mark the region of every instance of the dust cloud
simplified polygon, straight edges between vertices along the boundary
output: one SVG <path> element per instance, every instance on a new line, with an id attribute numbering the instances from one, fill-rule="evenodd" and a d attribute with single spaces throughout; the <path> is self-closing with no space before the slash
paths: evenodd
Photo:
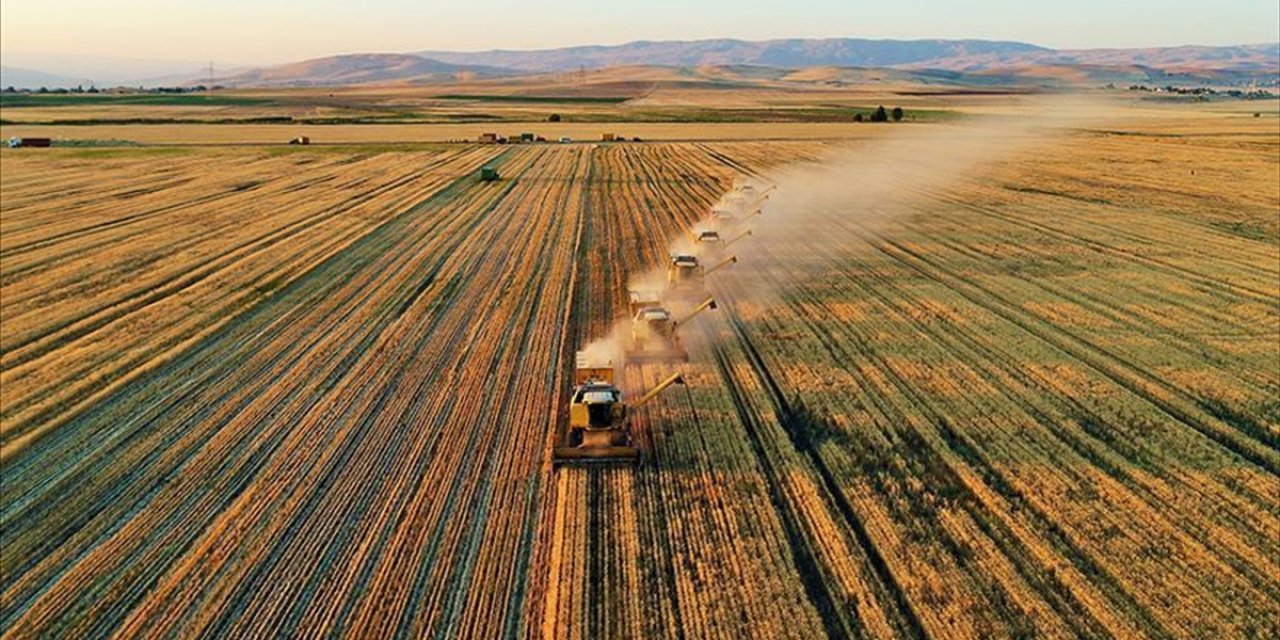
<path id="1" fill-rule="evenodd" d="M 759 192 L 774 188 L 760 203 L 744 205 L 731 191 L 713 209 L 731 210 L 738 222 L 722 224 L 722 233 L 731 238 L 747 227 L 755 233 L 730 248 L 741 259 L 737 265 L 711 277 L 715 289 L 732 295 L 739 303 L 772 304 L 794 284 L 821 277 L 834 259 L 865 246 L 866 233 L 885 231 L 893 222 L 907 219 L 927 206 L 936 206 L 936 195 L 956 185 L 982 180 L 995 163 L 1014 162 L 1031 154 L 1051 152 L 1050 145 L 1082 127 L 1096 126 L 1120 115 L 1119 107 L 1101 100 L 1074 96 L 1042 97 L 998 115 L 969 117 L 953 123 L 868 125 L 884 127 L 883 135 L 833 152 L 821 159 L 779 167 L 762 178 L 744 180 Z"/>
<path id="2" fill-rule="evenodd" d="M 623 366 L 627 341 L 630 337 L 630 329 L 629 320 L 619 319 L 613 323 L 608 334 L 594 339 L 579 350 L 578 355 L 585 366 L 596 367 L 614 367 L 616 372 Z"/>
<path id="3" fill-rule="evenodd" d="M 1015 161 L 1022 154 L 1043 152 L 1046 145 L 1079 127 L 1093 125 L 1116 116 L 1116 107 L 1097 100 L 1060 96 L 1032 101 L 997 115 L 966 118 L 951 124 L 920 124 L 850 125 L 882 128 L 876 137 L 828 153 L 819 159 L 780 167 L 759 178 L 742 178 L 698 223 L 669 239 L 669 254 L 694 254 L 708 269 L 729 255 L 737 255 L 739 262 L 707 276 L 709 292 L 723 302 L 731 300 L 738 307 L 764 308 L 777 303 L 789 288 L 822 276 L 833 260 L 865 245 L 866 230 L 878 230 L 916 213 L 949 186 L 980 179 L 993 163 Z M 630 331 L 629 318 L 620 318 L 607 336 L 599 337 L 582 349 L 589 357 L 622 366 Z M 630 277 L 629 291 L 663 292 L 667 285 L 666 265 Z M 694 234 L 703 230 L 717 230 L 725 243 L 749 231 L 753 233 L 724 250 L 695 243 Z M 688 305 L 666 297 L 664 304 L 676 315 L 682 314 Z M 700 332 L 682 334 L 686 343 Z"/>

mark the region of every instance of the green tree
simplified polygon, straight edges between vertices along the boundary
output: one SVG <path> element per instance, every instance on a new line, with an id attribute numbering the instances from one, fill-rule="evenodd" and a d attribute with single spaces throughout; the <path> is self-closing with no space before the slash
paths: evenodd
<path id="1" fill-rule="evenodd" d="M 560 114 L 554 113 L 549 116 L 548 121 L 551 122 L 561 122 L 562 119 Z"/>
<path id="2" fill-rule="evenodd" d="M 900 107 L 894 107 L 891 113 L 892 120 L 895 122 L 899 122 L 903 119 L 904 115 L 904 110 Z"/>
<path id="3" fill-rule="evenodd" d="M 870 117 L 871 122 L 887 122 L 889 118 L 886 110 L 882 105 L 877 107 Z"/>

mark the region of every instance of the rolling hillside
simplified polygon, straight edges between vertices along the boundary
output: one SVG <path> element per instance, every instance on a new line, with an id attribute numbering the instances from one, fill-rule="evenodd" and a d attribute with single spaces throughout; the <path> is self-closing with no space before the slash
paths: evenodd
<path id="1" fill-rule="evenodd" d="M 278 66 L 251 70 L 217 79 L 216 83 L 233 86 L 276 87 L 299 86 L 335 86 L 397 81 L 411 83 L 424 83 L 507 76 L 514 72 L 481 65 L 452 64 L 407 54 L 351 54 L 327 57 Z"/>
<path id="2" fill-rule="evenodd" d="M 729 39 L 689 41 L 643 41 L 614 46 L 585 46 L 533 51 L 498 50 L 472 53 L 433 51 L 417 52 L 421 56 L 457 64 L 480 64 L 531 71 L 549 71 L 640 64 L 682 66 L 745 64 L 791 68 L 823 65 L 838 66 L 885 67 L 972 56 L 1002 56 L 1051 51 L 1038 46 L 1015 42 L 972 40 L 926 40 L 904 41 L 833 38 L 829 39 L 785 39 L 754 42 Z"/>
<path id="3" fill-rule="evenodd" d="M 1248 85 L 1277 86 L 1280 82 L 1280 44 L 1225 46 L 1185 46 L 1161 48 L 1056 50 L 1019 42 L 975 40 L 918 40 L 906 41 L 835 38 L 827 39 L 785 39 L 754 42 L 728 39 L 689 41 L 643 41 L 613 46 L 583 46 L 538 50 L 496 50 L 476 52 L 427 51 L 405 54 L 372 53 L 337 55 L 274 66 L 225 73 L 213 82 L 234 87 L 292 87 L 357 85 L 376 83 L 430 84 L 627 67 L 672 69 L 696 80 L 813 82 L 825 76 L 856 82 L 860 76 L 890 76 L 924 84 L 1047 85 L 1126 83 Z M 26 79 L 45 73 L 29 66 L 21 70 L 5 67 L 5 78 L 24 76 L 15 86 L 62 86 L 67 83 L 52 77 L 47 82 Z M 185 83 L 170 76 L 141 84 L 149 86 Z M 204 74 L 188 78 L 187 85 L 209 82 Z"/>
<path id="4" fill-rule="evenodd" d="M 70 88 L 79 85 L 93 85 L 92 81 L 81 78 L 76 78 L 24 68 L 0 65 L 0 86 L 5 87 L 13 86 L 19 88 L 35 88 L 43 86 L 50 88 Z"/>

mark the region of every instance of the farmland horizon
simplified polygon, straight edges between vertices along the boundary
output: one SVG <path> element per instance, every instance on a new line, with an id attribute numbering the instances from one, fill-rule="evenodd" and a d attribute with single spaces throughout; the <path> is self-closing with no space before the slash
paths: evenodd
<path id="1" fill-rule="evenodd" d="M 847 33 L 817 36 L 783 35 L 756 38 L 725 35 L 683 38 L 624 38 L 616 40 L 586 40 L 521 47 L 503 46 L 497 42 L 466 47 L 423 47 L 424 43 L 401 47 L 340 47 L 317 50 L 302 54 L 252 57 L 239 56 L 234 53 L 225 56 L 209 55 L 202 56 L 130 55 L 111 50 L 51 49 L 37 47 L 12 47 L 0 43 L 0 56 L 17 56 L 28 63 L 42 59 L 74 59 L 203 67 L 213 61 L 221 67 L 256 67 L 282 65 L 313 59 L 353 55 L 415 54 L 419 52 L 434 51 L 462 54 L 505 52 L 521 53 L 621 47 L 646 44 L 687 44 L 709 42 L 736 42 L 753 44 L 786 41 L 821 41 L 854 40 L 897 43 L 943 42 L 994 42 L 1016 44 L 1057 51 L 1104 50 L 1124 51 L 1129 50 L 1270 46 L 1280 44 L 1280 37 L 1213 41 L 1198 39 L 1165 40 L 1140 44 L 1115 42 L 1089 46 L 1054 46 L 1034 39 L 986 37 L 980 34 L 957 37 L 942 37 L 925 34 L 903 37 L 881 37 Z"/>
<path id="2" fill-rule="evenodd" d="M 5 0 L 0 61 L 0 639 L 175 637 L 637 639 L 1280 638 L 1280 37 L 1273 3 L 1122 0 L 879 3 L 819 0 L 790 5 L 678 0 L 424 3 L 406 0 L 193 0 L 185 3 Z M 1150 47 L 1192 39 L 1217 45 Z M 872 38 L 819 38 L 834 30 Z"/>
<path id="3" fill-rule="evenodd" d="M 1111 68 L 1119 71 L 1135 66 L 1170 72 L 1175 79 L 1180 71 L 1219 70 L 1247 73 L 1266 86 L 1275 85 L 1280 74 L 1280 41 L 1230 45 L 1177 45 L 1154 47 L 1055 49 L 1022 41 L 971 39 L 880 39 L 847 37 L 750 40 L 741 38 L 634 40 L 617 45 L 591 44 L 535 49 L 489 48 L 477 50 L 447 49 L 348 52 L 277 62 L 234 60 L 156 59 L 9 49 L 0 54 L 4 77 L 0 84 L 25 89 L 85 86 L 156 86 L 207 83 L 243 85 L 243 76 L 324 65 L 369 69 L 379 65 L 396 65 L 407 59 L 420 60 L 420 66 L 435 63 L 432 72 L 521 74 L 606 69 L 635 66 L 693 67 L 747 65 L 788 69 L 821 67 L 931 69 L 966 72 L 1012 70 L 1038 66 Z M 341 86 L 345 81 L 297 78 L 291 84 Z"/>
<path id="4" fill-rule="evenodd" d="M 855 36 L 872 39 L 977 39 L 1026 42 L 1057 49 L 1166 47 L 1190 44 L 1213 46 L 1272 42 L 1280 38 L 1280 10 L 1270 3 L 1247 1 L 1212 3 L 1145 0 L 1084 0 L 1066 5 L 1035 5 L 1009 0 L 983 0 L 961 4 L 937 0 L 906 4 L 809 0 L 783 13 L 768 5 L 745 5 L 724 0 L 696 2 L 621 0 L 604 8 L 584 0 L 566 0 L 528 5 L 500 0 L 481 0 L 455 5 L 422 4 L 398 0 L 370 0 L 357 4 L 342 0 L 265 0 L 261 2 L 197 0 L 177 6 L 157 0 L 111 3 L 72 0 L 64 3 L 12 0 L 4 4 L 0 30 L 3 52 L 42 50 L 163 60 L 238 60 L 260 64 L 276 64 L 352 51 L 408 52 L 423 47 L 455 51 L 524 50 L 668 40 L 823 38 Z M 290 25 L 287 39 L 279 36 L 283 25 Z"/>

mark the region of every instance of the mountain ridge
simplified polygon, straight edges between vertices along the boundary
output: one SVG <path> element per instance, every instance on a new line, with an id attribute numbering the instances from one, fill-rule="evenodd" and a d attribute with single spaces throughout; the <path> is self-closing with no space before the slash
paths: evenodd
<path id="1" fill-rule="evenodd" d="M 332 86 L 386 82 L 430 83 L 467 78 L 491 78 L 515 75 L 514 71 L 482 65 L 453 64 L 410 54 L 345 54 L 306 60 L 288 64 L 249 70 L 213 80 L 214 84 L 230 84 L 238 86 L 277 87 Z"/>
<path id="2" fill-rule="evenodd" d="M 676 66 L 748 64 L 782 67 L 831 66 L 887 67 L 961 55 L 1024 53 L 1053 50 L 1022 42 L 991 40 L 955 40 L 933 39 L 909 40 L 881 40 L 854 38 L 782 39 L 755 41 L 724 38 L 701 40 L 641 40 L 618 45 L 592 45 L 530 50 L 493 50 L 476 52 L 418 51 L 412 54 L 455 64 L 480 64 L 529 71 L 570 71 L 581 67 L 594 68 L 641 64 Z"/>
<path id="3" fill-rule="evenodd" d="M 241 69 L 214 77 L 213 83 L 241 87 L 305 87 L 393 83 L 424 84 L 633 66 L 660 66 L 680 68 L 751 66 L 794 70 L 821 67 L 957 73 L 987 79 L 1006 77 L 1015 82 L 1036 84 L 1040 75 L 1051 85 L 1116 82 L 1245 85 L 1255 82 L 1265 86 L 1280 86 L 1280 43 L 1219 46 L 1190 45 L 1170 47 L 1073 49 L 1054 49 L 1016 41 L 967 39 L 963 40 L 931 39 L 903 40 L 844 38 L 749 40 L 723 38 L 699 40 L 641 40 L 618 45 L 590 45 L 534 50 L 443 51 L 427 50 L 408 53 L 358 53 L 327 56 L 285 64 Z M 24 69 L 6 72 L 6 76 L 31 81 L 12 84 L 36 89 L 41 76 L 66 85 L 64 68 L 52 74 L 26 64 Z M 209 83 L 208 75 L 156 78 L 144 85 Z"/>

